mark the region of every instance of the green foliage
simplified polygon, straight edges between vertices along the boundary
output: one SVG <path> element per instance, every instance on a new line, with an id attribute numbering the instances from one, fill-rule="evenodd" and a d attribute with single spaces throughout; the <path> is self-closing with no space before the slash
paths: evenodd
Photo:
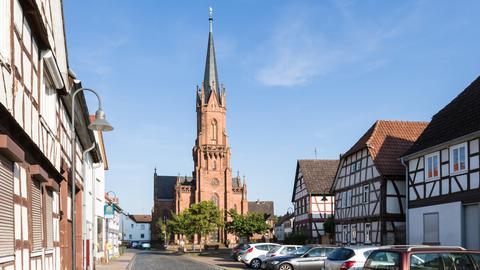
<path id="1" fill-rule="evenodd" d="M 223 226 L 222 214 L 216 205 L 210 201 L 204 201 L 197 204 L 194 204 L 189 208 L 178 214 L 174 214 L 168 222 L 168 230 L 176 234 L 184 235 L 190 238 L 196 234 L 205 236 Z"/>
<path id="2" fill-rule="evenodd" d="M 165 242 L 166 230 L 166 226 L 167 224 L 160 219 L 158 219 L 155 225 L 156 233 L 158 237 L 156 240 L 157 240 L 161 243 L 163 243 Z"/>
<path id="3" fill-rule="evenodd" d="M 269 227 L 263 215 L 258 213 L 250 213 L 246 215 L 242 215 L 236 212 L 238 211 L 232 209 L 228 212 L 231 218 L 231 221 L 227 222 L 226 227 L 225 225 L 227 231 L 236 235 L 240 237 L 245 237 L 249 238 L 255 234 L 263 234 L 268 231 Z"/>
<path id="4" fill-rule="evenodd" d="M 325 232 L 331 235 L 334 235 L 335 226 L 334 222 L 334 218 L 333 215 L 330 215 L 326 220 L 323 225 L 324 227 Z"/>
<path id="5" fill-rule="evenodd" d="M 308 238 L 304 233 L 293 233 L 285 238 L 284 243 L 285 244 L 304 245 L 306 242 Z"/>

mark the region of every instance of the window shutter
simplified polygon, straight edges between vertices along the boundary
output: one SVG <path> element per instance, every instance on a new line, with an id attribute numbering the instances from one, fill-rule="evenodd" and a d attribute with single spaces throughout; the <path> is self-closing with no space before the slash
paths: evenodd
<path id="1" fill-rule="evenodd" d="M 14 189 L 13 185 L 14 181 L 13 172 L 13 164 L 0 156 L 0 257 L 3 256 L 14 255 L 14 210 L 13 199 Z"/>
<path id="2" fill-rule="evenodd" d="M 31 183 L 32 205 L 32 239 L 33 243 L 32 247 L 32 251 L 38 251 L 42 249 L 42 208 L 40 184 L 37 180 L 31 179 Z"/>
<path id="3" fill-rule="evenodd" d="M 47 190 L 45 203 L 46 215 L 45 222 L 46 220 L 46 241 L 47 249 L 52 249 L 53 247 L 53 193 L 51 190 Z"/>

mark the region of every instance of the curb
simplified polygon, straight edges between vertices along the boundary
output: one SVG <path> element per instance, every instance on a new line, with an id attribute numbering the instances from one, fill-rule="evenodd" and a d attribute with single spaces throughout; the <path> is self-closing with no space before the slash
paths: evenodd
<path id="1" fill-rule="evenodd" d="M 133 262 L 134 264 L 137 254 L 136 252 L 128 264 L 125 269 L 128 270 L 132 270 Z"/>

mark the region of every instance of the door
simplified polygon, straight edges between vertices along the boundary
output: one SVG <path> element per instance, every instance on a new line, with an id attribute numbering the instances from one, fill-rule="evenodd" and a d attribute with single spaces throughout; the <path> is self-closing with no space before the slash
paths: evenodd
<path id="1" fill-rule="evenodd" d="M 463 216 L 463 229 L 464 247 L 468 249 L 472 249 L 476 250 L 480 249 L 480 209 L 479 204 L 472 204 L 470 205 L 464 205 L 463 207 L 464 211 Z"/>
<path id="2" fill-rule="evenodd" d="M 324 252 L 324 248 L 312 248 L 311 250 L 307 252 L 301 260 L 299 260 L 299 269 L 302 270 L 315 270 L 322 269 L 324 265 L 323 266 L 324 260 L 325 259 L 323 256 Z"/>

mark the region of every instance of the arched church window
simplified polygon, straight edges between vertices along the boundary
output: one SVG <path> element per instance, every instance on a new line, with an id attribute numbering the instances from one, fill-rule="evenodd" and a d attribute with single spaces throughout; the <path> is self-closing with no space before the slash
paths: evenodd
<path id="1" fill-rule="evenodd" d="M 218 194 L 214 193 L 212 197 L 212 201 L 218 208 L 219 206 L 219 199 Z"/>
<path id="2" fill-rule="evenodd" d="M 213 167 L 212 165 L 213 170 L 216 170 L 217 168 L 217 164 L 216 160 L 213 160 Z"/>
<path id="3" fill-rule="evenodd" d="M 211 123 L 211 139 L 215 144 L 217 140 L 218 131 L 218 127 L 217 122 L 214 118 Z"/>

